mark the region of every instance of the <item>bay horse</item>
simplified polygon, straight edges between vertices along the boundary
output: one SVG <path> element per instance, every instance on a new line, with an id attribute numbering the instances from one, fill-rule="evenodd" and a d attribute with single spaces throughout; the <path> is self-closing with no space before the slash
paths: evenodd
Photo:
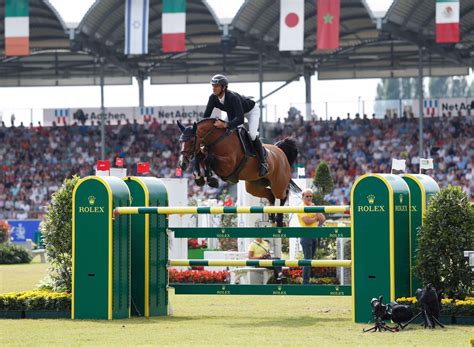
<path id="1" fill-rule="evenodd" d="M 259 178 L 259 160 L 253 156 L 246 156 L 236 130 L 214 128 L 214 123 L 218 120 L 213 118 L 206 118 L 185 128 L 178 120 L 178 125 L 182 133 L 179 140 L 180 146 L 180 153 L 178 165 L 184 171 L 193 160 L 202 163 L 204 158 L 215 174 L 225 181 L 235 183 L 239 180 L 244 180 L 246 191 L 253 196 L 267 199 L 271 205 L 275 204 L 276 199 L 280 199 L 280 206 L 284 205 L 288 197 L 289 189 L 297 194 L 302 192 L 291 178 L 291 167 L 297 156 L 297 148 L 294 140 L 287 138 L 273 145 L 268 144 L 263 145 L 267 153 L 268 175 Z M 283 216 L 278 214 L 276 220 L 278 226 L 282 226 Z M 193 170 L 200 170 L 197 164 Z M 200 174 L 195 171 L 194 175 Z"/>

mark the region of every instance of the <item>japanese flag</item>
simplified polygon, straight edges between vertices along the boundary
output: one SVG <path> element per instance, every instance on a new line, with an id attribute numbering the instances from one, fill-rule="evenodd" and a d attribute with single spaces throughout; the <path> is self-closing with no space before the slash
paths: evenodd
<path id="1" fill-rule="evenodd" d="M 304 46 L 304 0 L 281 0 L 280 17 L 280 38 L 279 47 L 280 51 L 298 51 L 303 50 Z"/>

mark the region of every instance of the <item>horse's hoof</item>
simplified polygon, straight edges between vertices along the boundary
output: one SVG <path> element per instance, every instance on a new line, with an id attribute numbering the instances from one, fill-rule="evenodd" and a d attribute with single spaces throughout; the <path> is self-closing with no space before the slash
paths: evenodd
<path id="1" fill-rule="evenodd" d="M 201 187 L 205 184 L 205 180 L 204 177 L 199 177 L 201 178 L 196 178 L 195 181 L 196 185 L 200 187 Z"/>
<path id="2" fill-rule="evenodd" d="M 218 182 L 217 178 L 213 177 L 208 177 L 207 180 L 207 184 L 212 188 L 217 188 L 219 186 L 219 182 Z"/>

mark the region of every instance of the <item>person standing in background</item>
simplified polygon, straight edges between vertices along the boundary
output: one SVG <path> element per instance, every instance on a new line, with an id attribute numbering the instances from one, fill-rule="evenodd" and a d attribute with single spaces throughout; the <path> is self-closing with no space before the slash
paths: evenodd
<path id="1" fill-rule="evenodd" d="M 321 226 L 326 221 L 324 214 L 320 213 L 298 213 L 298 219 L 300 226 L 305 227 L 314 227 Z M 303 250 L 304 258 L 305 259 L 313 260 L 317 247 L 317 238 L 300 238 L 300 242 Z M 314 206 L 313 200 L 313 194 L 312 190 L 308 188 L 302 192 L 303 206 Z M 311 276 L 311 267 L 305 266 L 303 269 L 303 279 L 302 284 L 309 284 L 310 274 Z"/>

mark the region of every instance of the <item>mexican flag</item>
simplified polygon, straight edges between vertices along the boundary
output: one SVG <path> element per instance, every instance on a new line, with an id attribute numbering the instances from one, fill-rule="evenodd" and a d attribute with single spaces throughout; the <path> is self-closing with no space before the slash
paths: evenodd
<path id="1" fill-rule="evenodd" d="M 459 0 L 436 0 L 436 43 L 456 43 L 460 41 L 459 16 Z"/>
<path id="2" fill-rule="evenodd" d="M 317 0 L 317 49 L 326 50 L 336 49 L 339 48 L 339 34 L 340 12 L 340 0 Z"/>
<path id="3" fill-rule="evenodd" d="M 166 53 L 177 52 L 182 52 L 186 50 L 185 39 L 185 33 L 186 19 L 185 15 L 186 5 L 186 0 L 163 0 L 162 27 L 162 51 Z"/>
<path id="4" fill-rule="evenodd" d="M 5 56 L 25 56 L 29 55 L 29 0 L 5 0 Z"/>

